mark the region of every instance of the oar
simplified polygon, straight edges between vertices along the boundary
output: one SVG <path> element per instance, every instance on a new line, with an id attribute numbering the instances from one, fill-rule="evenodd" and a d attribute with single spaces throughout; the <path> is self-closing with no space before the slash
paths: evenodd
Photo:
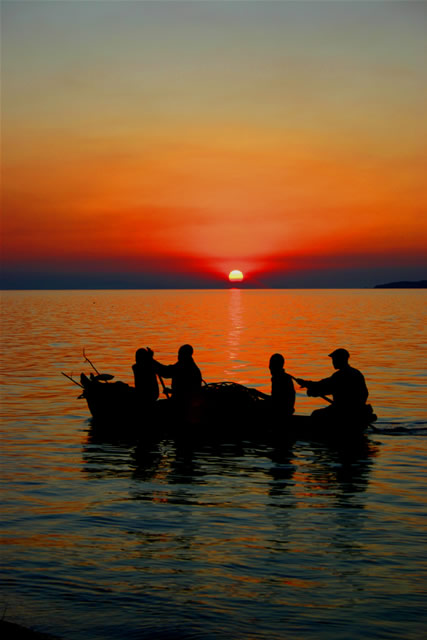
<path id="1" fill-rule="evenodd" d="M 166 386 L 165 385 L 163 379 L 160 374 L 157 374 L 159 379 L 162 386 L 163 391 L 166 396 L 167 399 L 170 399 L 169 393 Z"/>
<path id="2" fill-rule="evenodd" d="M 333 403 L 333 400 L 328 397 L 324 395 L 319 395 L 315 397 L 319 397 L 323 399 L 327 402 L 331 404 Z M 302 386 L 300 380 L 302 379 L 297 378 L 290 374 L 289 374 L 291 378 L 299 384 L 301 388 L 306 388 Z"/>

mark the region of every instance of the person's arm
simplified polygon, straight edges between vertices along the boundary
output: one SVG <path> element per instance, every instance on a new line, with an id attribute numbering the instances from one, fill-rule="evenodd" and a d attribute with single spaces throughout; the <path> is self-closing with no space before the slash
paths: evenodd
<path id="1" fill-rule="evenodd" d="M 175 369 L 175 365 L 164 365 L 160 363 L 156 360 L 154 360 L 153 359 L 155 372 L 163 377 L 170 378 L 174 375 Z"/>
<path id="2" fill-rule="evenodd" d="M 292 414 L 294 412 L 296 395 L 294 385 L 291 376 L 288 375 L 287 380 L 286 407 L 287 411 Z"/>
<path id="3" fill-rule="evenodd" d="M 312 382 L 307 388 L 307 395 L 314 397 L 322 396 L 334 393 L 335 385 L 333 377 L 332 375 L 331 377 L 327 378 L 321 380 L 316 382 Z"/>
<path id="4" fill-rule="evenodd" d="M 306 380 L 298 378 L 296 381 L 301 387 L 307 389 L 307 395 L 311 397 L 316 397 L 328 394 L 332 394 L 334 390 L 335 386 L 333 376 L 328 377 L 319 381 L 314 381 Z"/>

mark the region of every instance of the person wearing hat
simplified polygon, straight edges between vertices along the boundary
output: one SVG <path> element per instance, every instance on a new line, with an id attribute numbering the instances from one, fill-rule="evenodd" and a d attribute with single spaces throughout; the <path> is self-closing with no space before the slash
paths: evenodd
<path id="1" fill-rule="evenodd" d="M 312 417 L 322 419 L 336 417 L 341 417 L 350 415 L 354 418 L 364 410 L 369 393 L 366 384 L 363 374 L 358 370 L 350 366 L 348 361 L 350 357 L 349 352 L 343 348 L 337 348 L 328 355 L 332 358 L 332 363 L 336 371 L 329 377 L 316 382 L 299 379 L 296 380 L 301 386 L 307 388 L 307 396 L 318 397 L 328 395 L 332 395 L 333 401 L 328 407 L 316 410 L 312 413 Z"/>

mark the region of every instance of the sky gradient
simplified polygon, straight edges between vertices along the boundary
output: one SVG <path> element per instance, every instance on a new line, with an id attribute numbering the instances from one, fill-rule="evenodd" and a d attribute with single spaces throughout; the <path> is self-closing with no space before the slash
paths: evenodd
<path id="1" fill-rule="evenodd" d="M 362 287 L 392 280 L 427 278 L 426 162 L 427 158 L 426 3 L 406 1 L 218 1 L 26 0 L 1 3 L 2 57 L 2 247 L 4 288 L 226 287 L 231 268 L 244 271 L 246 286 L 299 287 Z"/>

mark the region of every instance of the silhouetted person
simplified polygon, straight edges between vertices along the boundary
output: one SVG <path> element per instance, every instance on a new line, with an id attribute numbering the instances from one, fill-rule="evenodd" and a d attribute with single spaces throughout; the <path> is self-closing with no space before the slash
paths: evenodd
<path id="1" fill-rule="evenodd" d="M 137 349 L 135 356 L 135 364 L 132 365 L 134 376 L 135 386 L 139 399 L 145 403 L 151 403 L 156 401 L 159 396 L 159 389 L 155 366 L 155 362 L 153 358 L 153 352 L 149 347 Z"/>
<path id="2" fill-rule="evenodd" d="M 175 364 L 169 365 L 164 365 L 154 360 L 156 372 L 161 376 L 172 379 L 172 399 L 181 405 L 189 405 L 194 397 L 199 395 L 202 383 L 202 376 L 199 368 L 196 364 L 193 358 L 193 346 L 186 344 L 180 347 L 178 351 L 178 360 Z"/>
<path id="3" fill-rule="evenodd" d="M 363 374 L 358 370 L 350 366 L 348 362 L 350 355 L 346 349 L 338 348 L 328 355 L 332 358 L 332 364 L 337 371 L 331 376 L 316 382 L 299 379 L 296 381 L 303 387 L 307 387 L 307 396 L 317 397 L 331 394 L 333 398 L 332 404 L 327 407 L 313 411 L 312 416 L 316 419 L 337 419 L 343 417 L 348 417 L 355 419 L 363 414 L 368 396 L 368 391 Z"/>
<path id="4" fill-rule="evenodd" d="M 271 374 L 271 396 L 262 394 L 266 399 L 270 399 L 273 413 L 275 418 L 285 420 L 293 415 L 295 403 L 295 390 L 291 376 L 285 372 L 284 367 L 285 360 L 281 353 L 276 353 L 271 356 L 269 363 L 269 367 Z"/>

